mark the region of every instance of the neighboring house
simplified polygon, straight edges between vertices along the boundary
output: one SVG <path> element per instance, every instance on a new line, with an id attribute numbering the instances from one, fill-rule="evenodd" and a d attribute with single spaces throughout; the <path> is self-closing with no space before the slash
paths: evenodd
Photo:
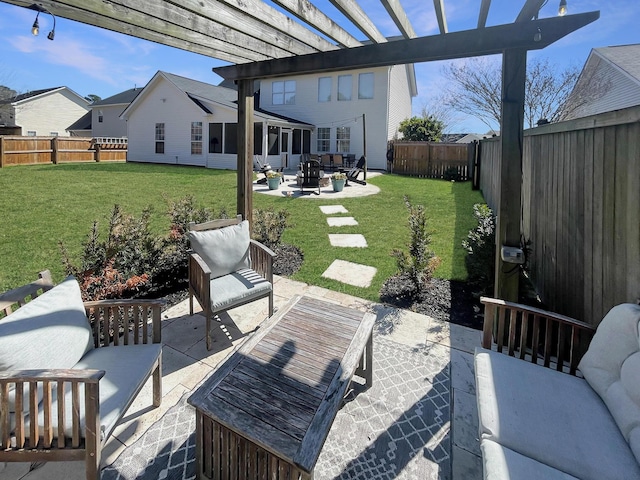
<path id="1" fill-rule="evenodd" d="M 69 136 L 67 129 L 89 111 L 89 102 L 81 96 L 66 87 L 52 88 L 34 91 L 18 95 L 12 98 L 0 101 L 0 123 L 10 127 L 20 127 L 23 136 Z"/>
<path id="2" fill-rule="evenodd" d="M 471 143 L 477 141 L 497 135 L 495 131 L 491 130 L 491 131 L 485 134 L 467 133 L 443 134 L 440 141 L 443 143 Z"/>
<path id="3" fill-rule="evenodd" d="M 159 70 L 120 116 L 127 121 L 128 151 L 128 161 L 191 165 L 225 169 L 237 169 L 237 91 L 229 88 L 212 85 L 165 72 Z M 256 108 L 254 114 L 254 154 L 266 160 L 274 167 L 285 166 L 289 158 L 285 153 L 290 152 L 297 157 L 302 153 L 310 153 L 312 125 Z"/>
<path id="4" fill-rule="evenodd" d="M 127 136 L 127 124 L 125 120 L 120 117 L 123 112 L 126 108 L 137 96 L 142 90 L 142 88 L 133 88 L 91 104 L 91 124 L 93 137 L 119 138 Z"/>
<path id="5" fill-rule="evenodd" d="M 92 120 L 91 116 L 92 112 L 88 110 L 88 112 L 75 122 L 66 129 L 72 137 L 92 137 Z"/>
<path id="6" fill-rule="evenodd" d="M 413 65 L 396 65 L 396 66 L 287 77 L 265 80 L 260 83 L 260 107 L 271 112 L 297 118 L 315 126 L 311 144 L 312 153 L 349 153 L 358 158 L 365 153 L 365 141 L 368 168 L 386 169 L 386 154 L 388 141 L 398 137 L 399 122 L 412 116 L 412 97 L 417 95 L 415 76 Z"/>
<path id="7" fill-rule="evenodd" d="M 640 105 L 640 44 L 605 47 L 592 49 L 571 95 L 568 100 L 569 112 L 566 119 L 579 118 Z M 578 103 L 577 107 L 571 108 L 572 103 Z"/>

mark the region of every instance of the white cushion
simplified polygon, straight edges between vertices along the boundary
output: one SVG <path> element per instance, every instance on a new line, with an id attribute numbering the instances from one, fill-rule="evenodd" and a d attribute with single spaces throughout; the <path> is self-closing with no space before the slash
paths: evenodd
<path id="1" fill-rule="evenodd" d="M 272 289 L 272 285 L 265 279 L 252 269 L 243 269 L 236 272 L 220 277 L 211 280 L 210 287 L 210 295 L 212 312 L 216 312 L 223 311 L 233 306 L 251 301 L 269 295 Z"/>
<path id="2" fill-rule="evenodd" d="M 189 236 L 191 247 L 203 260 L 211 270 L 212 279 L 245 268 L 250 268 L 249 246 L 250 242 L 249 222 L 245 220 L 238 224 L 214 230 L 198 231 L 190 231 Z"/>
<path id="3" fill-rule="evenodd" d="M 517 453 L 497 443 L 484 438 L 481 442 L 482 459 L 483 463 L 484 480 L 577 480 L 575 477 L 530 458 Z"/>
<path id="4" fill-rule="evenodd" d="M 587 351 L 580 363 L 579 368 L 586 380 L 602 399 L 607 406 L 624 437 L 629 444 L 639 464 L 640 461 L 640 306 L 632 304 L 623 304 L 612 308 L 599 325 Z"/>
<path id="5" fill-rule="evenodd" d="M 520 454 L 584 480 L 640 478 L 640 468 L 626 442 L 605 405 L 584 379 L 578 378 L 496 352 L 477 348 L 475 358 L 476 385 L 481 438 L 494 441 Z"/>

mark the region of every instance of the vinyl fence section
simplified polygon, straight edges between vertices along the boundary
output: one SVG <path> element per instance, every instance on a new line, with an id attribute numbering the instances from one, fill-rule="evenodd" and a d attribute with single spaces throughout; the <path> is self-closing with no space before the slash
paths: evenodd
<path id="1" fill-rule="evenodd" d="M 530 272 L 535 286 L 542 300 L 550 309 L 596 325 L 613 305 L 625 302 L 638 302 L 640 294 L 640 106 L 628 109 L 536 128 L 525 132 L 523 148 L 522 227 L 524 238 L 531 241 Z M 481 187 L 488 205 L 495 210 L 499 192 L 499 141 L 481 141 Z"/>
<path id="2" fill-rule="evenodd" d="M 127 147 L 126 142 L 112 143 L 108 142 L 100 143 L 90 137 L 36 137 L 14 136 L 0 136 L 0 167 L 19 165 L 50 164 L 77 162 L 126 161 Z"/>
<path id="3" fill-rule="evenodd" d="M 458 179 L 463 181 L 471 179 L 472 173 L 472 164 L 476 149 L 476 144 L 465 144 L 418 142 L 395 142 L 394 147 L 394 155 L 390 170 L 395 174 L 442 179 L 455 175 Z"/>

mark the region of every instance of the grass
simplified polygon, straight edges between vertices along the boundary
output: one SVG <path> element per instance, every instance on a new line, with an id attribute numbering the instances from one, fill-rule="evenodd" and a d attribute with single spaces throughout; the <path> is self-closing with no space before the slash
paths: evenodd
<path id="1" fill-rule="evenodd" d="M 233 215 L 236 207 L 236 172 L 193 167 L 123 163 L 90 163 L 0 168 L 0 208 L 3 213 L 3 228 L 0 234 L 0 292 L 34 280 L 39 270 L 50 269 L 57 283 L 64 277 L 58 241 L 64 242 L 72 257 L 78 259 L 94 219 L 106 228 L 110 212 L 116 202 L 127 213 L 138 215 L 150 204 L 154 211 L 152 230 L 163 235 L 168 234 L 167 199 L 174 200 L 193 194 L 198 204 L 219 212 L 223 208 Z M 396 272 L 395 260 L 390 254 L 393 248 L 406 249 L 409 241 L 408 212 L 402 197 L 406 194 L 412 203 L 425 205 L 432 234 L 432 248 L 443 261 L 434 275 L 449 279 L 465 279 L 466 275 L 461 241 L 475 224 L 472 212 L 473 203 L 483 202 L 481 194 L 472 190 L 470 184 L 384 175 L 370 180 L 382 189 L 379 195 L 336 200 L 300 199 L 254 194 L 254 208 L 287 209 L 292 225 L 284 234 L 283 241 L 298 246 L 304 253 L 303 268 L 292 277 L 301 281 L 376 301 L 382 283 Z M 328 238 L 330 231 L 325 216 L 318 206 L 341 203 L 358 222 L 359 226 L 332 228 L 331 233 L 362 233 L 367 240 L 368 249 L 331 248 Z M 335 258 L 377 267 L 378 272 L 370 288 L 353 287 L 320 276 Z"/>

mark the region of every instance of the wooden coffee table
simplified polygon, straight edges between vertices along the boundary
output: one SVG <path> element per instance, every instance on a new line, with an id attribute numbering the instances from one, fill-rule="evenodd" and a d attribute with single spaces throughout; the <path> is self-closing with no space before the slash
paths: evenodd
<path id="1" fill-rule="evenodd" d="M 312 298 L 297 296 L 284 308 L 268 320 L 218 367 L 187 401 L 196 408 L 196 465 L 198 478 L 229 479 L 311 479 L 316 462 L 354 373 L 363 376 L 368 387 L 372 382 L 372 333 L 375 315 Z"/>

